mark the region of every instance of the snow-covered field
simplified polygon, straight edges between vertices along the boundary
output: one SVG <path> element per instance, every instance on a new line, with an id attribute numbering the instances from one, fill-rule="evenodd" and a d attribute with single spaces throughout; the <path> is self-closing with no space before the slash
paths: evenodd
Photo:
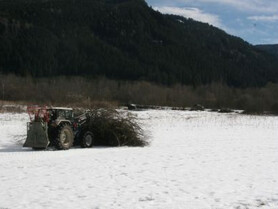
<path id="1" fill-rule="evenodd" d="M 151 146 L 143 148 L 103 148 L 81 149 L 77 148 L 66 151 L 35 151 L 21 148 L 26 132 L 26 123 L 28 119 L 27 114 L 0 114 L 0 208 L 37 208 L 126 208 L 193 209 L 225 209 L 278 208 L 278 117 L 248 116 L 236 114 L 223 114 L 204 112 L 170 111 L 152 111 L 135 112 L 143 128 L 150 134 Z"/>

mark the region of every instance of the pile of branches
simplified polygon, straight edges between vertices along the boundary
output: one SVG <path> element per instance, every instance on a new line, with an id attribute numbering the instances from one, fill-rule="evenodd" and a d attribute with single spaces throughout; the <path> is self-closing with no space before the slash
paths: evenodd
<path id="1" fill-rule="evenodd" d="M 87 129 L 93 133 L 95 138 L 95 145 L 100 146 L 139 146 L 141 147 L 146 146 L 149 144 L 141 128 L 135 120 L 135 118 L 129 113 L 121 113 L 115 110 L 111 109 L 95 109 L 89 111 L 86 113 L 87 121 Z"/>

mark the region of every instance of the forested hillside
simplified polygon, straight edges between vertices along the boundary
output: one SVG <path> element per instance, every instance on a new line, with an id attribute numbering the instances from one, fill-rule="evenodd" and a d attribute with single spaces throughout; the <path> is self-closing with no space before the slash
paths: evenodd
<path id="1" fill-rule="evenodd" d="M 278 44 L 274 44 L 272 45 L 257 45 L 256 47 L 267 52 L 276 56 L 278 56 Z"/>
<path id="2" fill-rule="evenodd" d="M 13 73 L 24 76 L 29 75 L 39 77 L 44 77 L 62 75 L 79 75 L 88 77 L 105 76 L 111 79 L 130 80 L 145 80 L 168 85 L 178 83 L 195 86 L 215 82 L 220 82 L 237 87 L 262 86 L 269 82 L 278 82 L 278 65 L 277 58 L 253 46 L 239 38 L 228 35 L 223 31 L 210 25 L 172 15 L 163 15 L 149 7 L 143 0 L 1 0 L 0 5 L 0 73 Z"/>

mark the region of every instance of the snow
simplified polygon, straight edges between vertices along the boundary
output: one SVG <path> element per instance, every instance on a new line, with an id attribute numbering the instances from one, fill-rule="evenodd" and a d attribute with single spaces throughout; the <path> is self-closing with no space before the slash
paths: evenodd
<path id="1" fill-rule="evenodd" d="M 168 110 L 151 110 L 134 113 L 144 129 L 150 135 L 151 145 L 144 148 L 110 148 L 98 147 L 90 149 L 75 148 L 67 151 L 34 151 L 22 147 L 26 132 L 27 114 L 0 114 L 0 208 L 128 208 L 160 208 L 217 209 L 250 209 L 254 208 L 271 209 L 278 209 L 278 117 L 264 116 L 249 116 L 232 113 L 224 114 L 205 112 L 176 111 Z"/>

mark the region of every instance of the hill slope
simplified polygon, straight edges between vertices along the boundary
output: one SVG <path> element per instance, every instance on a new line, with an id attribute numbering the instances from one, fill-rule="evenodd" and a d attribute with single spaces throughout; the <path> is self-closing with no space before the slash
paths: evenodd
<path id="1" fill-rule="evenodd" d="M 154 81 L 163 84 L 171 84 L 178 83 L 196 85 L 214 82 L 223 82 L 235 87 L 261 86 L 270 81 L 277 82 L 278 78 L 277 62 L 273 56 L 269 55 L 238 38 L 230 36 L 223 31 L 209 25 L 173 15 L 163 15 L 153 10 L 142 0 L 15 0 L 11 1 L 0 1 L 0 72 L 37 76 L 74 75 L 94 76 L 103 75 L 113 79 L 142 80 Z"/>
<path id="2" fill-rule="evenodd" d="M 276 56 L 278 56 L 278 44 L 274 44 L 272 45 L 256 45 L 256 47 L 267 52 Z"/>

